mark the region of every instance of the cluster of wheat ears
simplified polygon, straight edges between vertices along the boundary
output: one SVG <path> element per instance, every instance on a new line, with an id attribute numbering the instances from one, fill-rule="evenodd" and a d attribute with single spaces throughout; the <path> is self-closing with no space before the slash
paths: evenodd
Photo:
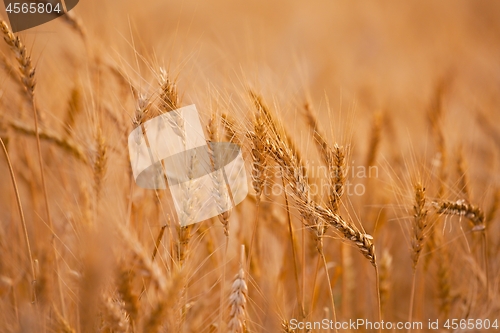
<path id="1" fill-rule="evenodd" d="M 209 97 L 197 106 L 202 111 L 209 141 L 230 141 L 242 147 L 251 190 L 244 203 L 229 209 L 228 200 L 216 190 L 216 202 L 226 213 L 204 222 L 186 225 L 192 219 L 195 196 L 185 196 L 182 215 L 175 213 L 169 191 L 140 189 L 133 180 L 127 146 L 128 134 L 147 120 L 185 105 L 176 77 L 163 68 L 150 66 L 149 89 L 118 65 L 92 50 L 91 39 L 76 16 L 66 15 L 65 21 L 87 48 L 87 78 L 66 89 L 67 97 L 60 112 L 47 112 L 51 99 L 61 99 L 61 95 L 39 92 L 37 60 L 33 59 L 22 38 L 11 32 L 7 23 L 0 20 L 5 52 L 0 59 L 1 73 L 0 122 L 2 210 L 0 214 L 0 332 L 279 332 L 320 331 L 294 329 L 291 320 L 309 322 L 325 320 L 417 321 L 478 318 L 494 320 L 500 314 L 497 255 L 500 243 L 496 236 L 500 191 L 487 182 L 481 196 L 472 194 L 467 155 L 460 149 L 453 156 L 444 132 L 442 99 L 446 94 L 447 78 L 437 86 L 427 114 L 430 131 L 432 160 L 413 152 L 394 153 L 395 158 L 380 157 L 381 141 L 392 122 L 385 113 L 376 113 L 367 137 L 368 149 L 359 167 L 384 169 L 385 179 L 352 179 L 354 156 L 359 156 L 349 138 L 336 133 L 307 96 L 294 112 L 300 123 L 300 135 L 286 126 L 279 103 L 246 83 L 236 98 L 210 84 Z M 356 180 L 364 187 L 363 195 L 347 194 L 347 182 Z M 478 119 L 488 136 L 499 137 L 486 119 Z M 298 142 L 308 135 L 312 144 L 306 152 Z M 171 125 L 183 136 L 183 124 L 174 117 Z M 213 177 L 216 189 L 226 185 L 221 177 Z M 322 184 L 320 193 L 310 190 Z"/>

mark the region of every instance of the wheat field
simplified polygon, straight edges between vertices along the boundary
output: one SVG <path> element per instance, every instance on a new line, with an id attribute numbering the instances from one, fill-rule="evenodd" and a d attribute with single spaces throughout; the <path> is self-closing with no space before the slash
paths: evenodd
<path id="1" fill-rule="evenodd" d="M 458 332 L 497 332 L 500 318 L 499 288 L 500 122 L 500 4 L 496 1 L 396 1 L 315 0 L 311 1 L 143 1 L 81 0 L 77 7 L 63 17 L 20 33 L 12 33 L 5 10 L 1 10 L 0 82 L 0 332 Z M 171 190 L 142 189 L 134 181 L 128 147 L 128 135 L 147 121 L 195 103 L 208 141 L 234 143 L 242 148 L 249 194 L 242 203 L 202 222 L 187 225 L 197 195 L 185 197 L 182 214 L 175 212 Z M 361 320 L 372 325 L 335 326 Z M 224 179 L 214 178 L 224 188 Z"/>

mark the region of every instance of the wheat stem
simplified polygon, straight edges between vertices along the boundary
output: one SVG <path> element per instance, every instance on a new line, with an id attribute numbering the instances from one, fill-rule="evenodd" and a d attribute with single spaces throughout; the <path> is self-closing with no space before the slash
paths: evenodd
<path id="1" fill-rule="evenodd" d="M 258 227 L 260 208 L 260 198 L 257 198 L 256 200 L 255 217 L 253 225 L 252 233 L 248 252 L 247 262 L 248 268 L 248 272 L 249 270 L 250 272 L 252 251 L 254 246 L 255 241 Z"/>
<path id="2" fill-rule="evenodd" d="M 301 294 L 299 284 L 298 270 L 297 263 L 297 257 L 295 247 L 294 235 L 289 206 L 287 193 L 284 191 L 285 204 L 287 215 L 287 220 L 290 238 L 292 253 L 295 278 L 296 295 L 299 308 L 302 318 L 305 318 L 305 311 L 304 306 L 301 300 Z M 282 181 L 283 189 L 285 186 L 284 180 L 282 176 Z M 303 289 L 301 293 L 304 293 Z"/>
<path id="3" fill-rule="evenodd" d="M 42 187 L 44 196 L 44 200 L 48 223 L 50 230 L 52 234 L 51 241 L 54 252 L 54 258 L 56 265 L 56 274 L 58 281 L 59 293 L 63 318 L 66 318 L 66 313 L 64 300 L 62 292 L 62 288 L 61 277 L 58 264 L 58 259 L 55 241 L 55 233 L 49 205 L 47 188 L 45 178 L 45 174 L 44 170 L 39 129 L 38 114 L 35 99 L 35 69 L 32 64 L 31 58 L 25 46 L 18 37 L 15 36 L 4 21 L 0 21 L 0 29 L 4 35 L 4 39 L 14 53 L 20 66 L 19 68 L 22 81 L 30 101 L 30 103 L 33 113 L 39 166 L 40 170 Z"/>
<path id="4" fill-rule="evenodd" d="M 413 315 L 414 302 L 416 285 L 416 275 L 417 271 L 415 270 L 413 270 L 412 279 L 411 292 L 410 297 L 409 310 L 409 314 L 408 323 L 412 323 Z M 412 331 L 412 326 L 411 324 L 408 330 L 408 333 L 411 333 Z"/>
<path id="5" fill-rule="evenodd" d="M 323 262 L 327 281 L 328 288 L 330 296 L 332 309 L 333 319 L 334 325 L 337 321 L 336 312 L 334 298 L 330 277 L 326 260 L 322 247 L 320 251 L 320 256 Z M 333 330 L 338 333 L 338 330 L 335 324 L 335 329 Z"/>
<path id="6" fill-rule="evenodd" d="M 380 279 L 379 268 L 377 264 L 376 264 L 374 268 L 375 268 L 376 289 L 377 297 L 378 317 L 378 321 L 381 323 L 383 319 L 382 318 L 382 305 L 381 300 L 380 283 Z M 382 327 L 379 328 L 379 333 L 383 332 L 382 331 Z"/>
<path id="7" fill-rule="evenodd" d="M 321 264 L 321 256 L 318 254 L 315 267 L 314 273 L 312 281 L 312 285 L 311 308 L 311 313 L 314 313 L 314 308 L 316 297 L 316 288 L 317 278 Z M 305 261 L 305 257 L 304 255 L 304 259 Z M 305 278 L 305 274 L 303 277 Z M 306 269 L 302 270 L 305 271 L 305 270 Z"/>
<path id="8" fill-rule="evenodd" d="M 35 289 L 36 281 L 36 274 L 32 252 L 26 223 L 21 201 L 18 188 L 17 183 L 12 165 L 10 159 L 9 155 L 1 137 L 0 139 L 0 143 L 6 159 L 8 166 L 16 197 L 17 205 L 21 220 L 21 223 L 25 240 L 26 242 L 27 250 L 30 263 L 32 278 L 32 287 L 33 299 L 36 304 L 36 287 Z"/>

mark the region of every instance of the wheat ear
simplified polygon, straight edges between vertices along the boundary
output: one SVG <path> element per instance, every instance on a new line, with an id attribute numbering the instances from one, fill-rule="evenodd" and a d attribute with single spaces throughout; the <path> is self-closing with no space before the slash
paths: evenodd
<path id="1" fill-rule="evenodd" d="M 103 300 L 104 305 L 103 318 L 103 328 L 108 330 L 109 332 L 122 333 L 127 333 L 129 328 L 128 319 L 124 310 L 119 302 L 113 300 L 112 298 L 108 297 L 104 302 Z"/>
<path id="2" fill-rule="evenodd" d="M 216 160 L 217 156 L 214 149 L 215 147 L 210 144 L 215 143 L 219 141 L 219 131 L 217 123 L 217 115 L 215 109 L 211 114 L 209 122 L 206 128 L 209 136 L 208 147 L 213 170 L 210 174 L 212 179 L 213 187 L 213 191 L 212 191 L 218 210 L 222 212 L 218 216 L 219 220 L 223 226 L 225 237 L 225 247 L 223 255 L 223 264 L 219 313 L 219 321 L 218 328 L 222 328 L 223 314 L 223 302 L 225 290 L 226 278 L 226 261 L 229 242 L 229 219 L 233 205 L 231 201 L 231 190 L 227 181 L 224 167 L 217 169 L 218 164 Z"/>
<path id="3" fill-rule="evenodd" d="M 489 291 L 489 266 L 487 250 L 486 223 L 486 218 L 482 209 L 472 204 L 465 200 L 459 200 L 455 202 L 451 201 L 440 200 L 433 203 L 439 214 L 462 216 L 466 217 L 472 223 L 472 232 L 481 232 L 481 238 L 485 273 L 486 277 L 486 290 Z"/>
<path id="4" fill-rule="evenodd" d="M 241 249 L 240 265 L 239 270 L 235 277 L 231 290 L 229 301 L 230 310 L 228 326 L 228 333 L 243 333 L 248 332 L 247 325 L 247 313 L 246 308 L 248 293 L 248 289 L 245 274 L 245 246 L 242 244 Z"/>
<path id="5" fill-rule="evenodd" d="M 242 143 L 238 134 L 237 128 L 235 124 L 235 122 L 233 118 L 227 114 L 223 113 L 221 116 L 222 118 L 222 122 L 225 132 L 227 140 L 236 144 L 239 146 L 242 146 Z"/>
<path id="6" fill-rule="evenodd" d="M 103 180 L 104 179 L 107 167 L 107 162 L 108 158 L 107 151 L 107 147 L 105 139 L 103 136 L 101 127 L 98 123 L 95 135 L 95 143 L 96 147 L 93 162 L 94 188 L 96 196 L 96 208 L 98 202 L 100 198 Z"/>
<path id="7" fill-rule="evenodd" d="M 326 268 L 326 261 L 323 250 L 323 237 L 327 229 L 332 226 L 348 240 L 354 243 L 375 268 L 377 277 L 377 294 L 378 292 L 378 269 L 376 263 L 375 251 L 371 236 L 359 231 L 355 225 L 348 223 L 338 214 L 334 213 L 331 209 L 323 207 L 312 200 L 310 196 L 307 175 L 304 169 L 299 156 L 294 148 L 289 145 L 285 134 L 280 132 L 268 110 L 265 118 L 268 128 L 266 139 L 266 149 L 275 162 L 281 167 L 288 184 L 288 188 L 298 207 L 297 207 L 302 217 L 306 228 L 313 232 L 316 242 L 316 246 Z M 333 300 L 333 296 L 329 280 L 329 288 L 332 301 L 332 310 L 335 318 L 335 306 Z M 379 305 L 379 318 L 381 315 Z M 380 296 L 378 299 L 380 305 Z"/>
<path id="8" fill-rule="evenodd" d="M 448 174 L 447 173 L 447 160 L 446 143 L 442 128 L 442 118 L 443 110 L 442 106 L 443 84 L 440 82 L 434 94 L 428 113 L 428 119 L 431 126 L 433 136 L 437 150 L 437 156 L 436 160 L 438 164 L 438 169 L 436 181 L 438 185 L 437 194 L 437 199 L 442 199 L 445 195 L 445 185 Z M 438 230 L 441 219 L 438 217 L 434 223 L 429 226 L 429 237 L 426 243 L 428 250 L 428 255 L 426 256 L 424 269 L 427 269 L 435 249 L 438 247 L 435 230 Z"/>
<path id="9" fill-rule="evenodd" d="M 71 11 L 67 11 L 64 5 L 64 14 L 62 17 L 64 22 L 72 29 L 81 37 L 85 44 L 87 43 L 87 36 L 84 25 L 83 24 L 79 18 Z"/>
<path id="10" fill-rule="evenodd" d="M 252 167 L 252 184 L 256 197 L 256 204 L 255 217 L 253 225 L 247 261 L 250 268 L 252 261 L 251 257 L 253 252 L 254 243 L 258 241 L 258 232 L 260 205 L 262 193 L 265 186 L 268 180 L 268 169 L 267 171 L 268 155 L 266 154 L 265 139 L 267 128 L 264 123 L 265 119 L 264 113 L 265 107 L 252 91 L 250 94 L 255 108 L 253 120 L 253 129 L 247 133 L 247 137 L 249 140 L 251 145 Z"/>
<path id="11" fill-rule="evenodd" d="M 11 49 L 14 52 L 17 62 L 18 60 L 21 81 L 26 91 L 27 95 L 31 101 L 34 97 L 35 81 L 35 69 L 32 64 L 31 57 L 29 56 L 25 46 L 20 39 L 20 38 L 14 35 L 4 20 L 0 20 L 0 29 L 3 33 L 5 42 L 9 45 Z"/>
<path id="12" fill-rule="evenodd" d="M 427 216 L 428 210 L 425 208 L 426 204 L 425 189 L 419 182 L 415 186 L 415 190 L 414 221 L 413 225 L 412 252 L 413 268 L 416 269 L 419 260 L 420 254 L 424 244 L 424 239 L 427 228 Z"/>
<path id="13" fill-rule="evenodd" d="M 66 113 L 64 121 L 64 130 L 67 137 L 71 137 L 73 134 L 76 117 L 81 113 L 82 109 L 81 93 L 79 87 L 74 87 L 71 91 L 69 100 L 68 98 Z"/>
<path id="14" fill-rule="evenodd" d="M 377 157 L 380 146 L 382 130 L 383 120 L 383 115 L 380 111 L 374 114 L 374 116 L 370 136 L 366 164 L 367 167 L 374 165 Z"/>
<path id="15" fill-rule="evenodd" d="M 284 333 L 295 333 L 296 331 L 290 328 L 290 324 L 288 320 L 283 320 L 281 324 L 281 328 L 282 328 L 281 332 Z"/>
<path id="16" fill-rule="evenodd" d="M 464 200 L 450 201 L 442 200 L 433 202 L 433 204 L 439 214 L 462 216 L 466 217 L 473 225 L 472 231 L 481 231 L 485 229 L 485 219 L 484 212 L 479 207 L 469 203 Z"/>
<path id="17" fill-rule="evenodd" d="M 325 228 L 331 226 L 343 235 L 346 240 L 352 242 L 373 265 L 376 266 L 375 248 L 372 241 L 373 237 L 361 231 L 353 224 L 346 221 L 339 215 L 335 213 L 330 209 L 324 207 L 312 200 L 309 191 L 309 185 L 306 173 L 300 161 L 300 158 L 296 151 L 289 146 L 285 134 L 276 133 L 277 127 L 271 117 L 266 117 L 266 122 L 271 130 L 266 132 L 266 150 L 276 163 L 281 166 L 291 194 L 298 206 L 299 211 L 307 224 L 306 227 L 313 228 L 318 236 L 322 236 Z"/>
<path id="18" fill-rule="evenodd" d="M 416 285 L 416 279 L 417 267 L 421 251 L 423 247 L 425 234 L 427 227 L 427 209 L 425 208 L 426 204 L 425 189 L 420 182 L 415 185 L 415 194 L 414 215 L 412 242 L 412 252 L 413 272 L 409 311 L 409 318 L 408 322 L 412 322 L 413 314 L 414 300 Z M 411 328 L 407 331 L 411 332 Z"/>
<path id="19" fill-rule="evenodd" d="M 218 217 L 224 229 L 224 233 L 228 238 L 229 234 L 229 218 L 231 214 L 232 206 L 230 194 L 230 189 L 227 183 L 224 168 L 216 169 L 218 164 L 216 160 L 217 156 L 211 144 L 210 143 L 215 143 L 219 141 L 219 130 L 217 124 L 217 116 L 214 111 L 211 115 L 207 129 L 209 135 L 209 150 L 213 171 L 211 174 L 212 182 L 214 186 L 213 194 L 218 210 L 222 212 Z"/>

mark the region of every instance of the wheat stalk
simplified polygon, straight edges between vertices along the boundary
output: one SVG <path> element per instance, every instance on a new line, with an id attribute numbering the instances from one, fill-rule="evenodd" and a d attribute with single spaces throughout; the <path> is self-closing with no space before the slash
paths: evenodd
<path id="1" fill-rule="evenodd" d="M 214 186 L 212 192 L 218 211 L 223 212 L 218 215 L 219 220 L 223 226 L 225 237 L 225 248 L 223 256 L 223 269 L 222 274 L 221 289 L 219 322 L 218 327 L 221 328 L 223 319 L 223 298 L 225 290 L 226 276 L 226 261 L 229 242 L 229 217 L 230 217 L 233 204 L 231 194 L 231 190 L 227 181 L 224 166 L 220 165 L 217 160 L 218 156 L 215 151 L 216 146 L 215 145 L 219 140 L 219 132 L 216 117 L 217 117 L 215 109 L 211 114 L 207 128 L 209 139 L 208 146 L 210 158 L 212 165 L 212 171 L 210 174 L 211 179 Z"/>
<path id="2" fill-rule="evenodd" d="M 254 106 L 253 129 L 247 133 L 247 139 L 249 139 L 251 145 L 252 167 L 251 178 L 252 176 L 252 185 L 255 192 L 256 200 L 256 206 L 255 215 L 250 242 L 247 261 L 249 266 L 252 264 L 252 255 L 255 241 L 257 244 L 257 251 L 259 248 L 258 243 L 260 206 L 261 198 L 263 190 L 267 183 L 269 177 L 267 168 L 268 158 L 264 142 L 267 129 L 264 122 L 265 117 L 264 113 L 266 109 L 261 100 L 252 92 L 250 92 L 250 96 L 252 99 Z"/>
<path id="3" fill-rule="evenodd" d="M 56 315 L 56 326 L 57 332 L 64 333 L 76 333 L 76 332 L 70 325 L 66 319 L 61 315 L 57 309 L 56 307 L 53 308 Z"/>
<path id="4" fill-rule="evenodd" d="M 224 168 L 216 168 L 221 165 L 216 159 L 221 155 L 216 153 L 214 144 L 219 141 L 219 134 L 215 111 L 211 115 L 207 129 L 209 136 L 208 148 L 213 170 L 210 174 L 214 187 L 212 192 L 218 211 L 223 212 L 218 215 L 220 221 L 223 226 L 226 237 L 229 237 L 229 218 L 231 214 L 232 206 L 230 195 L 231 191 L 227 183 Z"/>
<path id="5" fill-rule="evenodd" d="M 55 231 L 53 223 L 48 199 L 48 195 L 45 177 L 41 147 L 39 128 L 39 117 L 35 99 L 35 68 L 32 64 L 31 58 L 25 46 L 22 42 L 19 37 L 14 35 L 4 20 L 0 20 L 0 30 L 4 36 L 4 40 L 13 52 L 19 65 L 20 76 L 32 108 L 34 121 L 34 126 L 36 138 L 38 159 L 46 213 L 47 214 L 48 226 L 53 237 L 51 239 L 56 270 L 56 275 L 58 279 L 59 294 L 63 318 L 66 318 L 66 312 L 64 298 L 62 294 L 62 283 L 59 268 L 57 251 L 55 241 Z"/>
<path id="6" fill-rule="evenodd" d="M 447 248 L 442 247 L 439 254 L 436 259 L 437 263 L 437 283 L 438 289 L 439 311 L 443 318 L 448 318 L 450 311 L 452 298 L 451 294 L 450 273 L 451 269 L 450 264 L 450 258 Z M 436 234 L 436 242 L 437 247 L 442 246 L 443 242 L 443 238 L 442 233 L 438 232 Z"/>
<path id="7" fill-rule="evenodd" d="M 124 309 L 130 318 L 133 327 L 138 319 L 139 313 L 139 298 L 137 294 L 133 291 L 132 287 L 132 283 L 133 273 L 123 267 L 119 270 L 117 280 L 117 291 L 124 303 Z M 124 264 L 120 265 L 124 267 Z"/>
<path id="8" fill-rule="evenodd" d="M 377 157 L 380 146 L 382 130 L 383 120 L 383 115 L 380 111 L 374 114 L 374 116 L 370 136 L 366 165 L 368 167 L 374 165 Z"/>
<path id="9" fill-rule="evenodd" d="M 21 197 L 20 199 L 19 191 L 13 169 L 7 149 L 1 137 L 0 139 L 0 143 L 8 165 L 11 178 L 16 196 L 16 200 L 18 209 L 20 216 L 23 233 L 27 248 L 28 256 L 30 263 L 32 278 L 32 292 L 35 301 L 36 299 L 36 288 L 35 284 L 37 279 L 31 247 L 25 218 L 22 206 Z"/>

